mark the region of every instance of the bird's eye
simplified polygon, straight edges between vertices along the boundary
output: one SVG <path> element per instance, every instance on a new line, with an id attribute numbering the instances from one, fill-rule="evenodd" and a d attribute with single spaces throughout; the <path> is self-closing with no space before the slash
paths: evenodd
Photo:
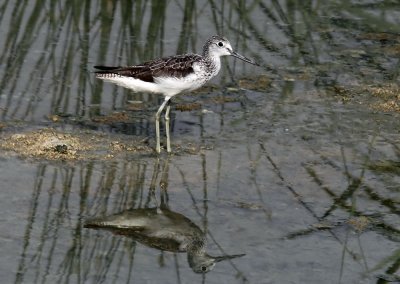
<path id="1" fill-rule="evenodd" d="M 202 266 L 201 269 L 204 273 L 207 269 L 205 266 Z"/>
<path id="2" fill-rule="evenodd" d="M 218 46 L 221 47 L 225 46 L 224 45 L 223 42 L 218 42 Z"/>

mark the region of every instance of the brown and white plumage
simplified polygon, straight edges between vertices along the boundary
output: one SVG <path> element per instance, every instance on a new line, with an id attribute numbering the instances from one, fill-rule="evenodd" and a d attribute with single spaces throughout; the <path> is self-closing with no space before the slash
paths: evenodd
<path id="1" fill-rule="evenodd" d="M 193 54 L 179 55 L 156 59 L 137 65 L 122 67 L 94 66 L 99 70 L 95 72 L 97 78 L 107 81 L 132 90 L 135 92 L 144 92 L 161 94 L 165 96 L 165 100 L 157 112 L 156 117 L 157 152 L 160 153 L 159 116 L 166 105 L 166 120 L 167 152 L 171 152 L 169 133 L 169 121 L 170 101 L 171 97 L 184 92 L 188 92 L 199 88 L 212 78 L 217 75 L 221 67 L 220 56 L 231 55 L 254 65 L 259 65 L 251 60 L 234 52 L 229 42 L 226 38 L 219 36 L 212 36 L 204 45 L 202 55 Z"/>
<path id="2" fill-rule="evenodd" d="M 162 94 L 167 97 L 171 97 L 180 93 L 187 91 L 191 91 L 200 87 L 217 74 L 220 68 L 220 61 L 210 61 L 206 58 L 195 54 L 186 54 L 161 58 L 146 62 L 139 65 L 123 67 L 94 66 L 100 71 L 96 71 L 96 77 L 103 80 L 108 81 L 127 88 L 137 92 L 146 92 Z"/>
<path id="3" fill-rule="evenodd" d="M 119 67 L 97 66 L 94 67 L 100 71 L 96 71 L 96 77 L 101 78 L 104 76 L 121 76 L 132 77 L 147 82 L 155 82 L 155 77 L 167 77 L 172 76 L 178 78 L 184 77 L 194 72 L 193 63 L 201 61 L 202 57 L 200 55 L 192 54 L 188 54 L 186 55 L 171 56 L 169 57 L 161 58 L 146 62 L 135 66 Z"/>

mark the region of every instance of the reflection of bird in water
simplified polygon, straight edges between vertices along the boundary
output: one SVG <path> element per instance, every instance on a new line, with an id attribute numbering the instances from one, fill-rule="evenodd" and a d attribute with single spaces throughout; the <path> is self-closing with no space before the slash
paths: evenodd
<path id="1" fill-rule="evenodd" d="M 186 217 L 167 208 L 144 208 L 138 209 L 127 210 L 117 214 L 100 218 L 96 218 L 86 221 L 84 227 L 88 228 L 103 229 L 109 230 L 116 234 L 127 236 L 150 247 L 165 251 L 176 252 L 187 252 L 188 262 L 193 271 L 197 273 L 206 273 L 213 269 L 216 263 L 225 260 L 242 256 L 245 254 L 233 255 L 229 255 L 213 257 L 206 253 L 205 249 L 206 239 L 204 234 L 199 227 Z"/>

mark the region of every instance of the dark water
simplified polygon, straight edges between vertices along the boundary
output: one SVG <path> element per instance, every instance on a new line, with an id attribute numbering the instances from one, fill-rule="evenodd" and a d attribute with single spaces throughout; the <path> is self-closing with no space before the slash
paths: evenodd
<path id="1" fill-rule="evenodd" d="M 202 44 L 212 34 L 224 34 L 237 51 L 260 62 L 261 69 L 229 58 L 224 59 L 221 74 L 208 86 L 216 86 L 198 94 L 190 94 L 174 99 L 175 106 L 197 103 L 201 106 L 190 111 L 173 110 L 172 141 L 176 154 L 169 157 L 164 153 L 159 157 L 152 153 L 128 153 L 114 159 L 91 159 L 76 161 L 49 161 L 45 159 L 27 159 L 5 151 L 0 160 L 0 227 L 0 283 L 339 283 L 382 283 L 399 282 L 400 270 L 400 185 L 400 121 L 396 108 L 385 111 L 385 106 L 398 104 L 398 100 L 376 94 L 390 90 L 399 96 L 400 5 L 395 1 L 43 1 L 4 1 L 0 3 L 0 91 L 1 137 L 49 127 L 77 135 L 89 130 L 106 136 L 123 135 L 126 140 L 149 138 L 149 146 L 154 146 L 154 113 L 162 99 L 156 95 L 136 94 L 95 80 L 91 71 L 94 64 L 120 65 L 136 63 L 156 57 L 185 52 L 200 52 Z M 191 269 L 186 252 L 162 251 L 137 238 L 83 227 L 88 218 L 109 216 L 120 212 L 142 208 L 153 208 L 161 204 L 188 221 L 206 238 L 205 250 L 212 256 L 245 254 L 245 256 L 219 262 L 208 274 L 197 274 Z M 126 113 L 129 119 L 115 123 L 104 123 L 97 118 L 120 112 Z M 138 111 L 130 109 L 132 101 L 144 102 Z M 179 145 L 196 150 L 191 153 L 178 150 Z"/>

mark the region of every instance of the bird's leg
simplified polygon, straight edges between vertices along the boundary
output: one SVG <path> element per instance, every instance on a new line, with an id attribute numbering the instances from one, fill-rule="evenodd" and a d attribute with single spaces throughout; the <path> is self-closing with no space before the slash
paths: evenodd
<path id="1" fill-rule="evenodd" d="M 167 152 L 170 153 L 171 151 L 170 134 L 170 116 L 169 118 L 170 110 L 170 101 L 168 98 L 167 105 L 167 106 L 165 114 L 165 126 L 166 130 L 167 146 Z"/>
<path id="2" fill-rule="evenodd" d="M 156 114 L 156 149 L 157 153 L 159 153 L 161 152 L 160 139 L 160 115 L 166 104 L 169 100 L 170 99 L 166 97 L 166 98 L 162 104 L 161 105 Z"/>

